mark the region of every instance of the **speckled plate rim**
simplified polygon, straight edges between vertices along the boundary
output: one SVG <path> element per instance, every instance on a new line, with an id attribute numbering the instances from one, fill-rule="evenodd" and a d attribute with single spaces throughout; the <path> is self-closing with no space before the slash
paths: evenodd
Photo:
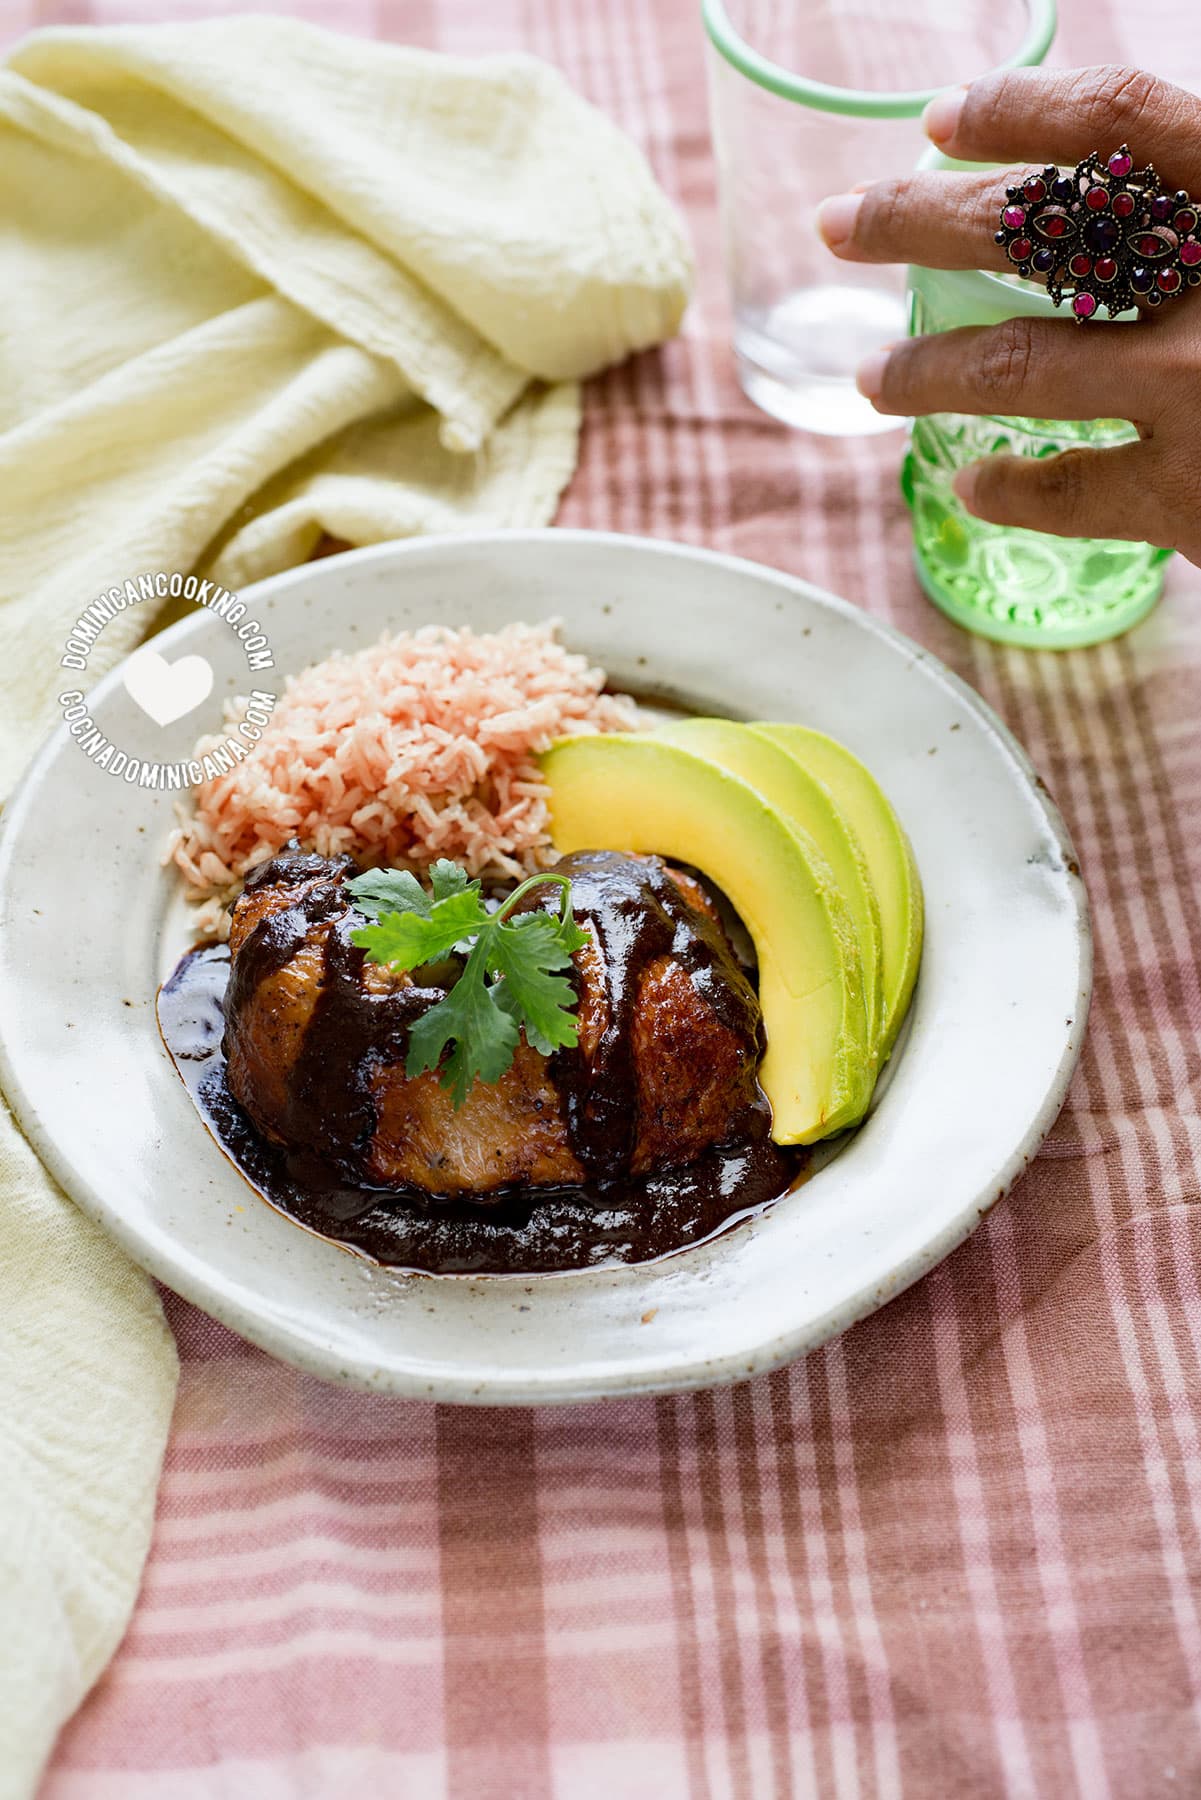
<path id="1" fill-rule="evenodd" d="M 257 604 L 313 581 L 335 563 L 394 566 L 474 549 L 503 556 L 530 542 L 619 548 L 642 555 L 749 576 L 811 606 L 852 621 L 859 630 L 894 645 L 976 718 L 1023 781 L 1029 783 L 1059 854 L 1069 899 L 1078 980 L 1075 1015 L 1066 1020 L 1062 1048 L 1039 1103 L 986 1184 L 963 1195 L 955 1211 L 918 1249 L 897 1262 L 884 1282 L 873 1282 L 806 1319 L 749 1347 L 627 1371 L 596 1370 L 587 1363 L 541 1377 L 480 1371 L 436 1376 L 418 1366 L 349 1359 L 312 1331 L 281 1331 L 199 1269 L 180 1246 L 148 1245 L 115 1196 L 66 1153 L 51 1119 L 43 1117 L 24 1083 L 21 1033 L 15 1007 L 0 1007 L 0 1082 L 25 1135 L 61 1188 L 151 1274 L 262 1349 L 316 1376 L 366 1390 L 469 1404 L 522 1405 L 585 1401 L 608 1396 L 670 1392 L 730 1382 L 772 1370 L 834 1337 L 907 1288 L 965 1240 L 1031 1161 L 1062 1108 L 1082 1045 L 1092 985 L 1092 942 L 1087 898 L 1067 828 L 1023 747 L 980 696 L 930 653 L 891 626 L 799 578 L 740 558 L 672 542 L 617 534 L 556 529 L 463 534 L 373 546 L 283 573 L 242 591 Z M 4 927 L 22 832 L 66 737 L 60 726 L 45 741 L 6 805 L 0 824 L 0 932 Z M 206 624 L 200 616 L 174 625 L 154 641 L 164 654 L 182 651 Z M 90 697 L 97 705 L 121 683 L 119 667 L 97 684 Z M 0 958 L 0 1000 L 11 1000 L 12 969 Z M 574 1281 L 596 1281 L 606 1270 L 566 1277 Z M 455 1278 L 477 1287 L 499 1278 Z"/>

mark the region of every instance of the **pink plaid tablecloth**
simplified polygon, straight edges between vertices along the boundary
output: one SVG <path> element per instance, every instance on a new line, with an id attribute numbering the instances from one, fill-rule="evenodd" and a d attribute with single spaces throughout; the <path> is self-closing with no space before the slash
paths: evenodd
<path id="1" fill-rule="evenodd" d="M 733 385 L 718 268 L 698 22 L 689 0 L 316 0 L 287 10 L 346 29 L 472 52 L 522 45 L 551 59 L 644 145 L 662 182 L 690 215 L 703 284 L 681 341 L 592 385 L 582 461 L 562 522 L 671 536 L 747 555 L 810 577 L 912 633 L 976 686 L 1025 741 L 1071 822 L 1096 911 L 1097 988 L 1088 1046 L 1066 1110 L 1020 1186 L 944 1266 L 839 1341 L 776 1375 L 726 1391 L 556 1411 L 462 1410 L 357 1397 L 277 1365 L 180 1301 L 168 1301 L 184 1364 L 152 1552 L 132 1628 L 110 1671 L 60 1739 L 44 1800 L 373 1800 L 397 1795 L 478 1800 L 712 1800 L 791 1796 L 1137 1796 L 1201 1794 L 1201 990 L 1200 572 L 1175 566 L 1158 614 L 1125 641 L 1060 657 L 1007 652 L 960 634 L 924 603 L 911 576 L 894 438 L 854 444 L 790 435 L 750 409 Z M 1059 60 L 1153 59 L 1161 72 L 1201 76 L 1192 0 L 1125 9 L 1070 0 Z M 4 36 L 37 24 L 163 17 L 155 0 L 65 0 L 39 6 L 0 0 Z M 176 0 L 174 17 L 220 9 Z"/>

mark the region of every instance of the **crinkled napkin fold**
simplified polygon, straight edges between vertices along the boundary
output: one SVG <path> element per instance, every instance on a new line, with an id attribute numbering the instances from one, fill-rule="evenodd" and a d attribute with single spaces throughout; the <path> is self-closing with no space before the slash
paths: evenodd
<path id="1" fill-rule="evenodd" d="M 636 149 L 547 66 L 522 54 L 470 61 L 336 36 L 295 21 L 249 16 L 190 25 L 38 33 L 15 48 L 0 73 L 0 797 L 7 793 L 53 714 L 62 644 L 82 610 L 106 586 L 147 571 L 199 570 L 234 588 L 307 558 L 325 531 L 358 544 L 423 532 L 547 523 L 576 461 L 579 378 L 674 333 L 689 295 L 690 258 L 680 224 Z M 175 1390 L 175 1352 L 150 1284 L 62 1198 L 0 1106 L 4 1440 L 0 1448 L 0 1617 L 21 1622 L 0 1647 L 0 1797 L 31 1794 L 59 1728 L 104 1668 L 128 1621 L 151 1530 L 155 1487 Z M 155 622 L 134 608 L 107 624 L 88 664 L 94 680 Z"/>

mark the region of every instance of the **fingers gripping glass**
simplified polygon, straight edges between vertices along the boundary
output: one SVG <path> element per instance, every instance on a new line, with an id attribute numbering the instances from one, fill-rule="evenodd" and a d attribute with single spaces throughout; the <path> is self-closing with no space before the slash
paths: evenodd
<path id="1" fill-rule="evenodd" d="M 1135 541 L 1062 537 L 985 523 L 968 512 L 951 485 L 958 470 L 983 457 L 1001 453 L 1041 459 L 1071 448 L 1111 448 L 1131 442 L 1138 435 L 1132 425 L 1121 419 L 1073 420 L 937 412 L 914 420 L 902 471 L 902 491 L 912 513 L 916 572 L 927 594 L 941 610 L 965 628 L 998 641 L 1028 648 L 1063 649 L 1099 643 L 1131 628 L 1154 607 L 1162 591 L 1167 550 Z M 909 268 L 909 331 L 914 337 L 970 325 L 991 326 L 1016 316 L 1054 318 L 1053 300 L 1041 282 L 1022 283 L 1005 275 L 972 270 Z M 925 168 L 965 172 L 970 167 L 929 150 L 922 161 Z M 1122 315 L 1122 330 L 1139 318 L 1132 310 Z"/>

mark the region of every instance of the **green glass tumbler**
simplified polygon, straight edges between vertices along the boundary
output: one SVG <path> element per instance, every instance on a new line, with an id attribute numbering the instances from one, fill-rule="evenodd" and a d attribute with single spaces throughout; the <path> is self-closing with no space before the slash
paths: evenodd
<path id="1" fill-rule="evenodd" d="M 952 477 L 963 465 L 989 454 L 1052 455 L 1073 445 L 1110 446 L 1135 438 L 1134 426 L 1119 420 L 1077 422 L 939 413 L 914 420 L 902 469 L 902 490 L 913 516 L 914 554 L 918 577 L 932 602 L 963 627 L 997 641 L 1030 648 L 1065 648 L 1099 643 L 1126 631 L 1149 613 L 1161 594 L 1168 549 L 1123 540 L 1072 539 L 986 524 L 967 513 L 951 488 Z M 940 271 L 914 267 L 909 270 L 908 327 L 911 336 L 972 324 L 993 324 L 1017 315 L 1059 317 L 1044 290 L 1017 278 L 976 271 Z M 959 167 L 941 158 L 929 157 L 925 166 Z"/>

